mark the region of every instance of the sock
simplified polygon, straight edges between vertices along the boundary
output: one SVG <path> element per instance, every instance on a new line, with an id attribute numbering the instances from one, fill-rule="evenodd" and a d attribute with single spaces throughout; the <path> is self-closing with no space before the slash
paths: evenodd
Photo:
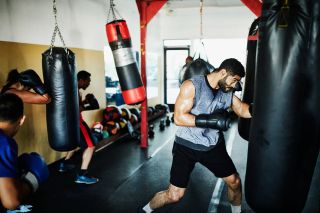
<path id="1" fill-rule="evenodd" d="M 150 213 L 154 210 L 152 209 L 151 209 L 150 205 L 150 201 L 144 208 L 143 206 L 143 210 L 147 213 Z"/>
<path id="2" fill-rule="evenodd" d="M 85 169 L 81 169 L 79 173 L 79 176 L 82 176 L 87 174 L 87 170 Z"/>
<path id="3" fill-rule="evenodd" d="M 235 206 L 231 204 L 231 212 L 234 213 L 241 213 L 241 205 L 237 206 Z"/>

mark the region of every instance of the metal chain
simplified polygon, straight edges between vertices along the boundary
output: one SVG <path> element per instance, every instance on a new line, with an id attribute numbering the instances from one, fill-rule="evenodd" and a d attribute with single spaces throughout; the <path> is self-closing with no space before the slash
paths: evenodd
<path id="1" fill-rule="evenodd" d="M 111 14 L 112 12 L 113 20 L 119 20 L 117 17 L 117 16 L 121 18 L 119 19 L 123 19 L 122 17 L 116 8 L 114 2 L 114 0 L 110 0 L 110 6 L 107 19 L 107 23 L 109 23 L 110 12 Z"/>
<path id="2" fill-rule="evenodd" d="M 57 22 L 57 15 L 56 0 L 53 0 L 53 12 L 55 20 L 55 25 L 53 35 L 51 39 L 50 54 L 51 56 L 52 54 L 52 49 L 54 46 L 55 39 L 57 32 L 59 36 L 65 50 L 68 55 L 68 51 L 63 38 Z"/>
<path id="3" fill-rule="evenodd" d="M 208 61 L 208 55 L 207 57 L 205 46 L 203 42 L 203 0 L 200 0 L 200 42 L 203 47 L 204 52 L 206 59 L 207 63 Z M 200 50 L 199 52 L 199 58 L 200 56 Z"/>
<path id="4" fill-rule="evenodd" d="M 200 40 L 202 40 L 203 36 L 203 19 L 202 21 L 203 15 L 203 0 L 200 0 Z"/>

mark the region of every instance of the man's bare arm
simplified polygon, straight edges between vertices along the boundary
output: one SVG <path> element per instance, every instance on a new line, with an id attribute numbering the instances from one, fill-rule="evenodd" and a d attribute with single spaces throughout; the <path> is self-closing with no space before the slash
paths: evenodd
<path id="1" fill-rule="evenodd" d="M 13 93 L 20 97 L 23 101 L 24 103 L 33 104 L 47 104 L 51 102 L 51 98 L 50 97 L 47 93 L 43 95 L 42 95 L 32 92 L 24 90 L 20 90 L 13 89 L 6 91 L 12 93 Z"/>
<path id="2" fill-rule="evenodd" d="M 231 107 L 234 112 L 240 117 L 246 118 L 250 118 L 252 117 L 249 111 L 249 104 L 242 102 L 239 98 L 234 95 L 233 96 L 232 103 Z"/>
<path id="3" fill-rule="evenodd" d="M 3 206 L 7 209 L 15 209 L 19 206 L 21 202 L 27 195 L 31 193 L 31 189 L 30 188 L 26 183 L 22 182 L 21 183 L 18 179 L 12 178 L 6 178 L 2 177 L 1 179 L 0 177 L 0 199 Z"/>
<path id="4" fill-rule="evenodd" d="M 190 80 L 186 80 L 180 87 L 180 91 L 177 98 L 175 103 L 174 116 L 174 120 L 176 125 L 181 126 L 195 126 L 195 116 L 191 114 L 190 113 L 194 103 L 195 92 L 195 88 L 193 84 Z"/>

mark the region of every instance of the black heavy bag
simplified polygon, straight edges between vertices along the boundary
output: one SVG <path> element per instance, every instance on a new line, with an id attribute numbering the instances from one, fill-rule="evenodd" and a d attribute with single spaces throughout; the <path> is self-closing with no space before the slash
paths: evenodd
<path id="1" fill-rule="evenodd" d="M 79 109 L 79 105 L 77 84 L 75 58 L 74 53 L 68 49 L 53 47 L 52 50 L 48 49 L 42 55 L 42 64 L 43 68 L 44 82 L 47 87 L 52 98 L 51 103 L 47 104 L 46 111 L 47 124 L 49 144 L 55 151 L 67 151 L 75 149 L 80 139 Z"/>
<path id="2" fill-rule="evenodd" d="M 254 84 L 255 73 L 256 65 L 257 40 L 258 38 L 258 30 L 259 18 L 258 18 L 256 19 L 255 19 L 250 28 L 248 36 L 247 47 L 247 53 L 246 70 L 245 83 L 243 91 L 242 101 L 249 104 L 253 102 Z M 249 140 L 249 135 L 251 119 L 241 118 L 239 118 L 238 127 L 238 131 L 241 137 L 246 140 Z"/>
<path id="3" fill-rule="evenodd" d="M 214 70 L 214 67 L 209 63 L 200 58 L 198 58 L 190 63 L 185 70 L 184 74 L 180 76 L 183 76 L 182 79 L 179 79 L 179 82 L 181 82 L 181 84 L 186 80 L 198 75 L 206 75 L 210 73 L 210 72 Z"/>
<path id="4" fill-rule="evenodd" d="M 106 24 L 106 30 L 108 41 L 112 51 L 119 80 L 121 88 L 123 98 L 126 104 L 137 104 L 142 102 L 146 97 L 145 90 L 134 55 L 132 48 L 131 39 L 128 28 L 125 20 L 116 20 Z"/>
<path id="5" fill-rule="evenodd" d="M 320 55 L 319 21 L 320 17 L 320 0 L 295 0 L 289 1 L 289 5 L 282 5 L 282 0 L 266 0 L 263 5 L 263 9 L 259 29 L 258 53 L 254 97 L 254 109 L 250 133 L 245 188 L 246 201 L 255 212 L 288 212 L 292 213 L 301 212 L 305 204 L 319 151 L 320 133 L 320 120 L 319 116 L 320 102 Z"/>

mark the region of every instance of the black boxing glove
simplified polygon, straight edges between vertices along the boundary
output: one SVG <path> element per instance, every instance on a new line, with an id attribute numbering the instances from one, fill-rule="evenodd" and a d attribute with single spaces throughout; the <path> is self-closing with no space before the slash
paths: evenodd
<path id="1" fill-rule="evenodd" d="M 210 128 L 217 129 L 223 131 L 225 131 L 229 129 L 231 123 L 231 119 L 227 111 L 223 110 L 220 110 L 216 111 L 211 114 L 200 114 L 195 117 L 195 125 L 198 127 Z"/>
<path id="2" fill-rule="evenodd" d="M 22 85 L 30 87 L 37 93 L 41 95 L 43 95 L 46 93 L 47 93 L 45 86 L 42 82 L 40 78 L 37 73 L 33 70 L 29 69 L 29 70 L 24 71 L 20 73 L 19 77 L 19 81 Z"/>
<path id="3" fill-rule="evenodd" d="M 235 91 L 233 92 L 242 91 L 242 87 L 240 82 L 237 82 L 233 90 Z"/>
<path id="4" fill-rule="evenodd" d="M 97 100 L 93 94 L 90 93 L 86 95 L 85 98 L 84 102 L 84 106 L 86 110 L 90 110 L 99 109 L 99 104 Z"/>

